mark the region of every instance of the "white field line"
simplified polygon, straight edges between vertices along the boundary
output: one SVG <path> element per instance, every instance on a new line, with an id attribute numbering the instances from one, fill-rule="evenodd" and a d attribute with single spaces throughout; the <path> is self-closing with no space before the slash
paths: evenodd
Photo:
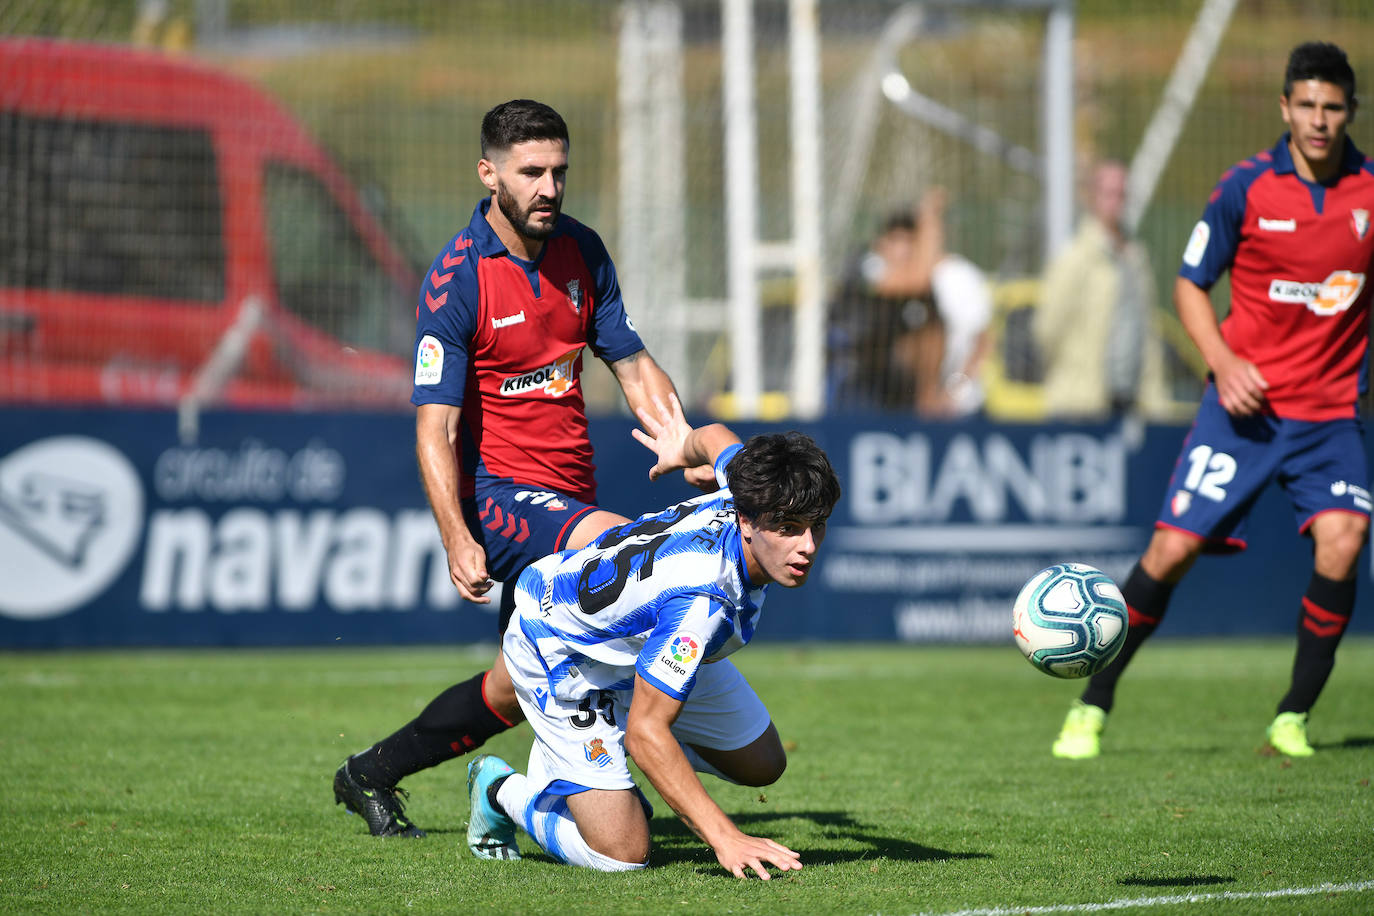
<path id="1" fill-rule="evenodd" d="M 1066 904 L 1024 907 L 1000 907 L 969 909 L 940 913 L 924 912 L 917 916 L 1036 916 L 1040 914 L 1089 913 L 1180 904 L 1195 904 L 1222 901 L 1232 901 L 1306 896 L 1374 890 L 1374 880 L 1339 884 L 1326 884 L 1310 887 L 1250 892 L 1217 892 L 1122 899 L 1101 903 Z"/>

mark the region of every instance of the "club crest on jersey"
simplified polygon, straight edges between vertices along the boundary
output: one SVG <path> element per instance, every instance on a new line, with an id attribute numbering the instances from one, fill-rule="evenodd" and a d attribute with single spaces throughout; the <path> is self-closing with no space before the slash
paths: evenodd
<path id="1" fill-rule="evenodd" d="M 1187 512 L 1191 504 L 1192 498 L 1191 492 L 1184 490 L 1177 490 L 1171 500 L 1170 507 L 1172 512 L 1175 517 L 1181 516 Z"/>
<path id="2" fill-rule="evenodd" d="M 1355 209 L 1351 211 L 1351 227 L 1357 239 L 1363 241 L 1368 232 L 1370 224 L 1369 220 L 1370 216 L 1369 211 L 1365 209 Z"/>
<path id="3" fill-rule="evenodd" d="M 503 379 L 500 386 L 499 393 L 504 396 L 515 396 L 542 389 L 545 394 L 552 398 L 562 397 L 574 388 L 577 378 L 577 359 L 580 353 L 580 348 L 567 353 L 553 362 L 534 370 Z"/>
<path id="4" fill-rule="evenodd" d="M 583 295 L 579 279 L 573 279 L 568 281 L 566 286 L 569 303 L 576 314 L 580 315 L 583 303 Z"/>
<path id="5" fill-rule="evenodd" d="M 587 761 L 603 768 L 610 765 L 613 761 L 610 752 L 604 747 L 602 738 L 594 738 L 584 743 L 584 753 Z"/>

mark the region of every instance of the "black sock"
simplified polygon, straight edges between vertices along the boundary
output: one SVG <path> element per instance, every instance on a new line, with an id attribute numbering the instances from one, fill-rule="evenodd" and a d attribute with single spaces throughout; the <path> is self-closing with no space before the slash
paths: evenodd
<path id="1" fill-rule="evenodd" d="M 1112 707 L 1117 681 L 1139 647 L 1157 628 L 1165 614 L 1174 586 L 1152 578 L 1136 563 L 1121 591 L 1129 612 L 1129 625 L 1126 641 L 1117 657 L 1104 669 L 1091 678 L 1081 697 L 1082 702 L 1110 711 Z"/>
<path id="2" fill-rule="evenodd" d="M 1290 688 L 1278 705 L 1277 712 L 1308 712 L 1315 703 L 1333 668 L 1336 650 L 1348 624 L 1354 608 L 1356 580 L 1340 581 L 1332 580 L 1314 572 L 1303 599 L 1297 627 L 1297 645 Z"/>
<path id="3" fill-rule="evenodd" d="M 404 777 L 461 755 L 480 746 L 489 738 L 512 727 L 488 706 L 482 694 L 482 685 L 487 672 L 482 672 L 470 679 L 447 689 L 428 704 L 419 716 L 388 737 L 350 759 L 350 770 L 359 781 L 367 786 L 392 788 Z"/>
<path id="4" fill-rule="evenodd" d="M 510 776 L 510 774 L 506 774 L 492 781 L 487 788 L 487 794 L 488 800 L 492 807 L 499 811 L 504 810 L 498 800 L 497 796 L 500 788 Z"/>

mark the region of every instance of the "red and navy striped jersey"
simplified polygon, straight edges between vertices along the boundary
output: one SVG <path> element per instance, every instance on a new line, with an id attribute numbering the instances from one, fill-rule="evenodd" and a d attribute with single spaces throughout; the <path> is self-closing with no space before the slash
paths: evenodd
<path id="1" fill-rule="evenodd" d="M 1221 331 L 1230 349 L 1257 366 L 1269 384 L 1267 403 L 1277 416 L 1301 420 L 1320 420 L 1354 416 L 1356 400 L 1367 386 L 1371 260 L 1374 256 L 1374 167 L 1347 137 L 1340 174 L 1326 185 L 1310 183 L 1297 176 L 1285 133 L 1274 147 L 1237 164 L 1223 174 L 1188 242 L 1179 275 L 1206 290 L 1229 268 L 1232 300 Z"/>
<path id="2" fill-rule="evenodd" d="M 537 260 L 528 263 L 510 254 L 485 219 L 491 200 L 479 202 L 470 221 L 440 252 L 422 286 L 417 312 L 415 379 L 412 403 L 461 406 L 462 495 L 471 495 L 475 477 L 500 478 L 562 492 L 587 502 L 595 502 L 594 464 L 580 379 L 584 346 L 598 357 L 612 362 L 644 348 L 624 309 L 614 265 L 596 232 L 562 215 Z"/>

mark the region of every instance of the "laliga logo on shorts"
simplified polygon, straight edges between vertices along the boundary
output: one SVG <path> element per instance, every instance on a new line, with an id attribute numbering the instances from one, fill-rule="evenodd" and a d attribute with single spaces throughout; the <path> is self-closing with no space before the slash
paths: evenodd
<path id="1" fill-rule="evenodd" d="M 23 445 L 0 462 L 0 612 L 16 619 L 42 619 L 67 613 L 101 593 L 122 572 L 136 548 L 143 520 L 144 496 L 141 481 L 125 456 L 102 441 L 83 436 L 60 436 Z"/>

